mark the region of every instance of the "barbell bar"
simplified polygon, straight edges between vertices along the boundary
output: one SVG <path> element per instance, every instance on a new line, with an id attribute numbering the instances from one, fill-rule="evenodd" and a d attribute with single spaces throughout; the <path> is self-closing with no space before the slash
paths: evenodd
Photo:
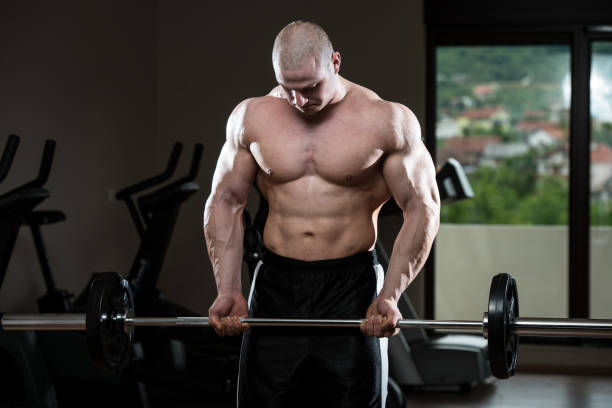
<path id="1" fill-rule="evenodd" d="M 565 319 L 543 318 L 518 318 L 510 325 L 510 329 L 519 336 L 550 337 L 569 337 L 612 338 L 612 320 L 596 319 Z M 15 314 L 5 315 L 2 319 L 2 327 L 7 331 L 61 331 L 70 330 L 79 331 L 86 330 L 86 313 L 48 314 Z M 365 319 L 287 319 L 265 318 L 239 318 L 240 322 L 255 327 L 359 327 Z M 428 329 L 457 330 L 482 333 L 483 337 L 488 338 L 488 313 L 485 313 L 482 321 L 455 320 L 431 320 L 405 319 L 399 320 L 396 326 L 401 329 L 419 328 Z M 123 319 L 122 325 L 137 327 L 179 327 L 208 326 L 212 325 L 208 317 L 135 317 L 127 318 L 112 315 L 111 319 L 118 321 Z"/>
<path id="2" fill-rule="evenodd" d="M 53 330 L 86 331 L 91 356 L 97 366 L 108 371 L 119 371 L 129 360 L 134 327 L 178 327 L 211 326 L 209 317 L 135 317 L 132 293 L 126 280 L 116 273 L 104 273 L 96 276 L 90 287 L 87 313 L 75 314 L 31 314 L 27 315 L 11 314 L 0 316 L 0 328 L 7 331 L 20 330 Z M 594 319 L 563 319 L 518 317 L 518 295 L 515 281 L 509 274 L 499 274 L 493 278 L 489 296 L 489 307 L 481 321 L 401 319 L 396 326 L 401 329 L 436 329 L 478 332 L 488 339 L 491 373 L 498 378 L 508 378 L 514 374 L 517 358 L 519 336 L 612 338 L 612 320 Z M 254 327 L 262 326 L 285 327 L 359 327 L 364 319 L 287 319 L 240 317 L 241 322 Z"/>

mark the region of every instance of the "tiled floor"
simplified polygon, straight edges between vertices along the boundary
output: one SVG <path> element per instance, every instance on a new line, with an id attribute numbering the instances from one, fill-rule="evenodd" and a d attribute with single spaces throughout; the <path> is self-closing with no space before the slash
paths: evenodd
<path id="1" fill-rule="evenodd" d="M 447 408 L 462 407 L 493 407 L 497 408 L 534 407 L 612 408 L 612 377 L 557 375 L 559 374 L 518 374 L 509 380 L 499 381 L 481 386 L 466 394 L 450 393 L 425 393 L 407 392 L 406 397 L 406 407 L 443 407 Z"/>

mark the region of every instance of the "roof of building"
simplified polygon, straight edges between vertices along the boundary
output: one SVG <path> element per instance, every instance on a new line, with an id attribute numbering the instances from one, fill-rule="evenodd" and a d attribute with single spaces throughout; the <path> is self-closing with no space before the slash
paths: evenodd
<path id="1" fill-rule="evenodd" d="M 596 163 L 612 163 L 612 147 L 611 147 L 604 143 L 593 143 L 591 149 L 591 162 Z"/>
<path id="2" fill-rule="evenodd" d="M 438 163 L 444 163 L 448 158 L 452 157 L 458 160 L 461 164 L 465 165 L 476 164 L 478 158 L 489 144 L 498 144 L 502 140 L 497 136 L 479 136 L 477 137 L 458 137 L 446 139 L 446 140 L 442 147 L 437 152 Z"/>
<path id="3" fill-rule="evenodd" d="M 489 119 L 495 114 L 499 112 L 506 112 L 505 108 L 498 106 L 491 106 L 493 107 L 488 107 L 476 109 L 469 109 L 462 112 L 458 117 L 463 117 L 467 118 L 471 120 L 480 119 Z"/>
<path id="4" fill-rule="evenodd" d="M 515 129 L 525 131 L 532 131 L 541 130 L 545 131 L 558 140 L 562 140 L 566 132 L 563 128 L 560 128 L 558 124 L 552 122 L 546 121 L 520 121 L 515 127 Z"/>
<path id="5" fill-rule="evenodd" d="M 495 93 L 497 87 L 493 84 L 481 84 L 479 85 L 475 85 L 473 88 L 473 92 L 474 96 L 481 98 L 484 97 L 491 95 Z"/>

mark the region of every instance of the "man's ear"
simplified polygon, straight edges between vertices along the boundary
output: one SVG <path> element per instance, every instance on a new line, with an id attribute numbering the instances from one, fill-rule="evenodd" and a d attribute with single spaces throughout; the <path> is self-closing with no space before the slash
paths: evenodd
<path id="1" fill-rule="evenodd" d="M 332 62 L 334 73 L 335 74 L 337 74 L 339 71 L 341 63 L 341 56 L 339 52 L 336 51 L 332 53 Z"/>

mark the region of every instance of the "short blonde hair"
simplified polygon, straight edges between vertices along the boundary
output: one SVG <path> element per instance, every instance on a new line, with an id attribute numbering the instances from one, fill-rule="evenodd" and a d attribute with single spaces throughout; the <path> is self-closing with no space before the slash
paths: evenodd
<path id="1" fill-rule="evenodd" d="M 275 69 L 290 70 L 298 70 L 313 57 L 317 66 L 323 61 L 331 61 L 331 57 L 333 53 L 333 46 L 326 32 L 316 23 L 304 21 L 296 21 L 289 24 L 282 29 L 276 37 L 273 48 L 272 61 Z"/>

